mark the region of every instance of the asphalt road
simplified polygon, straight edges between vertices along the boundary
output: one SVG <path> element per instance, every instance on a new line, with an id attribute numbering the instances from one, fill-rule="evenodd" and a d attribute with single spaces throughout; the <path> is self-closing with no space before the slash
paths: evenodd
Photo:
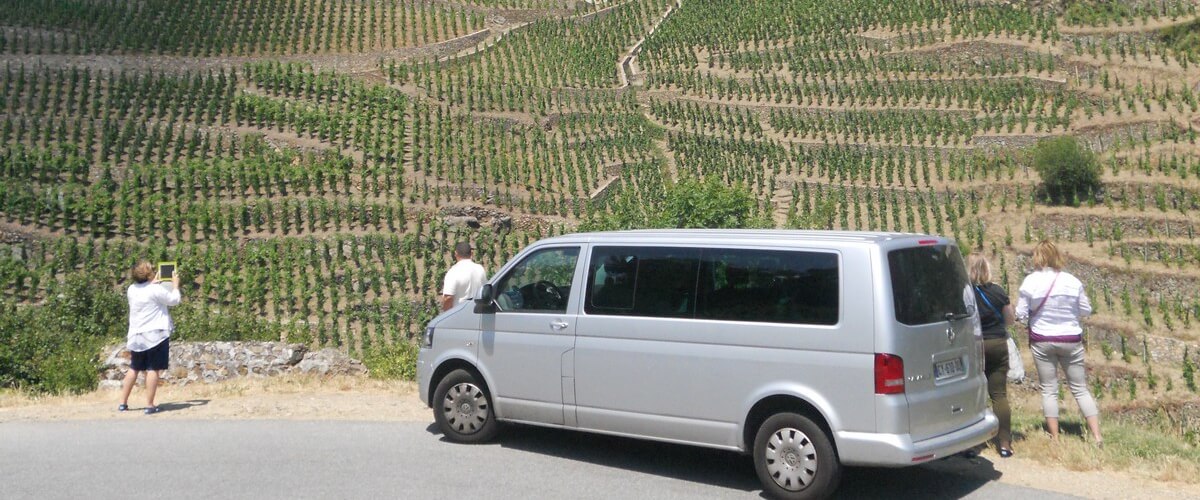
<path id="1" fill-rule="evenodd" d="M 541 428 L 506 427 L 496 442 L 483 445 L 459 445 L 443 441 L 431 424 L 321 421 L 167 421 L 139 415 L 135 418 L 100 422 L 0 423 L 0 499 L 102 498 L 381 498 L 432 499 L 463 498 L 494 499 L 560 498 L 603 499 L 626 498 L 762 498 L 750 458 L 727 452 Z M 987 460 L 953 458 L 937 463 L 909 469 L 846 469 L 839 498 L 935 499 L 942 498 L 1002 499 L 1070 497 L 994 482 L 999 475 Z"/>

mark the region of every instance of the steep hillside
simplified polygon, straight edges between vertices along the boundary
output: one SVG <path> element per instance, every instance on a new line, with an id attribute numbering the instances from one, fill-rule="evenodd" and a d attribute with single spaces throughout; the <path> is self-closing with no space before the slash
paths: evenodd
<path id="1" fill-rule="evenodd" d="M 778 226 L 940 233 L 991 256 L 1011 291 L 1028 269 L 1027 256 L 1035 242 L 1046 237 L 1062 243 L 1098 308 L 1091 330 L 1105 347 L 1148 345 L 1155 359 L 1180 367 L 1185 346 L 1200 342 L 1200 145 L 1200 44 L 1195 43 L 1199 9 L 1192 0 L 1031 3 L 956 0 L 576 1 L 545 0 L 139 1 L 0 0 L 0 289 L 9 304 L 39 304 L 72 272 L 115 289 L 134 257 L 179 259 L 188 302 L 180 313 L 182 335 L 206 335 L 225 316 L 260 333 L 362 351 L 411 338 L 434 313 L 434 296 L 455 240 L 472 239 L 490 271 L 539 236 L 567 232 L 620 196 L 654 207 L 665 186 L 684 176 L 717 176 L 753 191 Z M 1096 152 L 1103 167 L 1103 191 L 1074 205 L 1051 207 L 1041 200 L 1028 149 L 1042 137 L 1075 135 Z"/>

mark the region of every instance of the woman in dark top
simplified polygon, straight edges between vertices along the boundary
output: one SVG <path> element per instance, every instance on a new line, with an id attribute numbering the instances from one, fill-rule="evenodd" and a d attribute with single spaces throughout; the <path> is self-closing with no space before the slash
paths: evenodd
<path id="1" fill-rule="evenodd" d="M 1007 395 L 1007 372 L 1009 365 L 1008 338 L 1008 329 L 1015 321 L 1013 306 L 1003 288 L 991 282 L 991 271 L 989 262 L 982 255 L 972 254 L 969 259 L 968 266 L 969 277 L 974 287 L 976 303 L 985 344 L 985 371 L 988 382 L 988 391 L 993 405 L 993 409 L 999 420 L 999 430 L 997 436 L 998 454 L 1004 458 L 1012 457 L 1011 438 L 1011 415 Z"/>

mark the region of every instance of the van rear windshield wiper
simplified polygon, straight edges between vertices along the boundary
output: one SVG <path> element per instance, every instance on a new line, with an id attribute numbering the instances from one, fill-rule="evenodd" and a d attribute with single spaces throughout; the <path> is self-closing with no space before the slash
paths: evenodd
<path id="1" fill-rule="evenodd" d="M 965 319 L 971 316 L 969 313 L 957 313 L 949 312 L 944 315 L 945 321 L 951 321 Z"/>

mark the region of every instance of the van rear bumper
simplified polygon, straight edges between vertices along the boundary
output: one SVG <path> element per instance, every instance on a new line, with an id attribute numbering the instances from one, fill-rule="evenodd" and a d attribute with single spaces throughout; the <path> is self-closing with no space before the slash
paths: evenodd
<path id="1" fill-rule="evenodd" d="M 836 442 L 841 462 L 846 465 L 865 466 L 901 467 L 915 465 L 950 456 L 985 442 L 995 436 L 998 430 L 998 418 L 988 409 L 982 419 L 973 424 L 950 433 L 919 441 L 913 442 L 909 434 L 888 434 L 853 432 L 836 432 Z"/>

